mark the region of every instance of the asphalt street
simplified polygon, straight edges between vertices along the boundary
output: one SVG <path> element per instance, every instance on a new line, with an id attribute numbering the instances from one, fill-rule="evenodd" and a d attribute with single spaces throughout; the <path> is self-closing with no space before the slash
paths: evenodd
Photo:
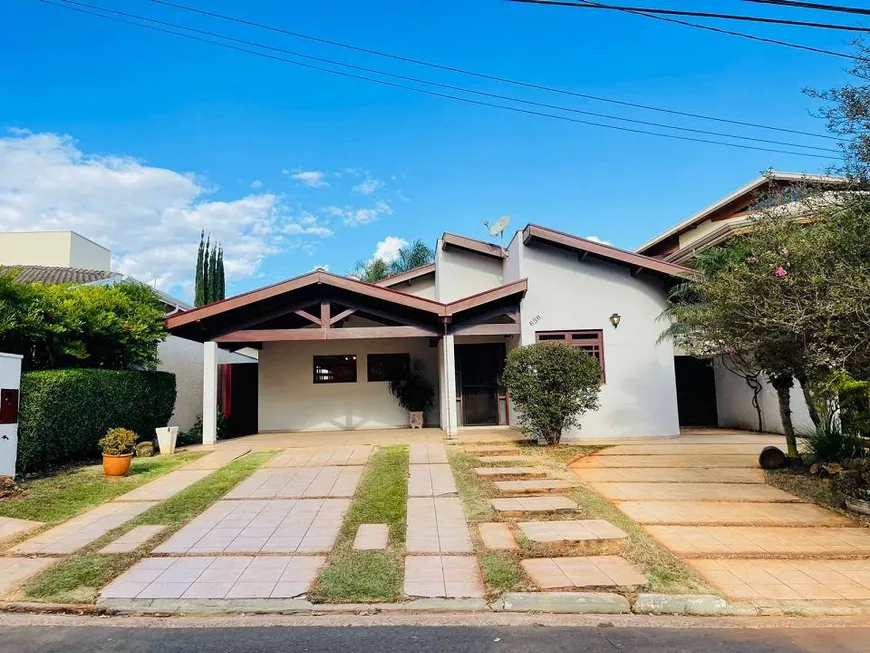
<path id="1" fill-rule="evenodd" d="M 253 627 L 231 628 L 137 628 L 40 626 L 36 627 L 7 627 L 0 630 L 0 652 L 5 653 L 132 653 L 157 651 L 164 653 L 256 653 L 351 651 L 358 653 L 562 653 L 608 652 L 635 653 L 720 653 L 867 652 L 870 640 L 870 628 L 768 629 L 699 629 L 583 627 L 543 627 L 511 626 L 485 627 Z"/>

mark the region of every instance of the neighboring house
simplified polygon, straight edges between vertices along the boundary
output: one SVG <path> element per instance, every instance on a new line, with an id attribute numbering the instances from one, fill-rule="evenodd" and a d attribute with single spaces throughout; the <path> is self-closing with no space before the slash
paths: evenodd
<path id="1" fill-rule="evenodd" d="M 388 391 L 388 379 L 415 359 L 421 360 L 438 393 L 435 407 L 426 415 L 428 426 L 439 426 L 451 436 L 463 427 L 516 425 L 516 416 L 500 382 L 507 350 L 539 341 L 564 341 L 587 350 L 601 362 L 604 377 L 599 410 L 584 416 L 581 429 L 564 434 L 567 440 L 677 435 L 679 431 L 673 345 L 657 341 L 664 326 L 657 320 L 665 307 L 668 288 L 691 273 L 687 268 L 530 224 L 516 234 L 507 247 L 449 234 L 438 240 L 435 263 L 370 284 L 320 270 L 168 317 L 167 326 L 173 334 L 205 343 L 204 441 L 214 441 L 218 348 L 234 349 L 246 345 L 260 348 L 257 393 L 259 432 L 388 428 L 408 426 L 408 417 Z"/>
<path id="2" fill-rule="evenodd" d="M 0 232 L 0 271 L 14 269 L 17 273 L 16 280 L 23 283 L 106 285 L 127 281 L 139 281 L 110 270 L 111 251 L 72 231 L 54 231 L 50 232 Z M 201 414 L 203 387 L 203 347 L 200 343 L 171 335 L 158 346 L 159 369 L 176 374 L 177 394 L 175 409 L 170 423 L 186 430 L 192 427 Z M 220 364 L 256 363 L 256 351 L 250 350 L 244 353 L 221 352 Z M 191 309 L 190 305 L 161 291 L 152 288 L 164 303 L 167 315 Z M 228 398 L 224 402 L 224 413 L 228 412 Z M 225 370 L 224 379 L 230 376 Z"/>
<path id="3" fill-rule="evenodd" d="M 783 210 L 793 212 L 797 219 L 806 213 L 807 205 L 800 198 L 802 189 L 807 186 L 830 193 L 846 181 L 838 177 L 772 171 L 759 177 L 640 246 L 635 252 L 674 263 L 689 264 L 693 256 L 710 248 L 724 244 L 731 238 L 747 232 L 760 211 L 774 204 Z M 752 403 L 753 391 L 743 377 L 730 371 L 721 357 L 710 360 L 697 359 L 677 352 L 675 363 L 681 426 L 717 426 L 747 429 L 758 429 L 758 415 Z M 758 400 L 764 431 L 783 432 L 776 392 L 763 377 Z M 791 405 L 795 427 L 801 427 L 812 423 L 800 385 L 796 382 L 791 394 Z"/>

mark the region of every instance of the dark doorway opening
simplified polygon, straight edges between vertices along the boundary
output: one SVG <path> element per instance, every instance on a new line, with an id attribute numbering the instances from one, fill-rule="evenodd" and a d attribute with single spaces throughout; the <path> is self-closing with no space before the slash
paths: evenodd
<path id="1" fill-rule="evenodd" d="M 715 378 L 711 361 L 706 359 L 700 359 L 689 356 L 675 356 L 675 370 L 679 423 L 681 427 L 714 427 L 718 426 Z"/>
<path id="2" fill-rule="evenodd" d="M 254 434 L 258 431 L 258 365 L 254 363 L 219 364 L 219 379 L 218 406 L 226 421 L 226 437 L 237 437 Z"/>
<path id="3" fill-rule="evenodd" d="M 457 396 L 460 401 L 459 417 L 461 426 L 469 426 L 507 424 L 505 393 L 501 385 L 501 377 L 505 362 L 505 345 L 501 342 L 469 345 L 457 345 L 455 349 L 456 363 Z"/>

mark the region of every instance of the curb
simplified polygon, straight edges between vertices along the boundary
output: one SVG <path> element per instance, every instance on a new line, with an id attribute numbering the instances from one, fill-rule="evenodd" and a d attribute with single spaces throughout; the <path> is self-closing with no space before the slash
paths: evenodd
<path id="1" fill-rule="evenodd" d="M 639 594 L 632 607 L 632 612 L 636 614 L 659 615 L 716 616 L 757 616 L 761 613 L 756 607 L 750 604 L 738 603 L 731 603 L 715 595 L 676 595 L 654 594 Z"/>
<path id="2" fill-rule="evenodd" d="M 625 597 L 610 593 L 582 593 L 560 592 L 547 592 L 543 593 L 507 593 L 495 602 L 490 608 L 497 612 L 541 612 L 559 614 L 622 614 L 631 612 L 630 605 Z"/>

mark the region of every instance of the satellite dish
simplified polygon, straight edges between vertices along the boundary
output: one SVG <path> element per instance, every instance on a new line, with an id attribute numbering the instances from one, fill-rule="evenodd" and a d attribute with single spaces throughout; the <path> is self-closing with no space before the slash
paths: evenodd
<path id="1" fill-rule="evenodd" d="M 483 224 L 488 228 L 490 236 L 501 236 L 506 228 L 509 224 L 511 219 L 509 216 L 503 216 L 495 222 L 491 224 L 486 220 Z"/>

